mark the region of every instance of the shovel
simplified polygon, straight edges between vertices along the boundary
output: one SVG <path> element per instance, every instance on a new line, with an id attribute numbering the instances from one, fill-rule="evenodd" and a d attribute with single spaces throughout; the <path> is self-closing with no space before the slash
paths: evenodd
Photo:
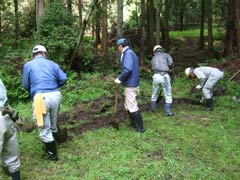
<path id="1" fill-rule="evenodd" d="M 58 130 L 56 137 L 55 136 L 56 139 L 54 140 L 58 141 L 56 142 L 60 144 L 65 142 L 71 138 L 68 136 L 68 132 L 66 127 L 62 129 L 62 127 L 61 129 L 59 125 L 58 125 L 57 124 Z"/>
<path id="2" fill-rule="evenodd" d="M 118 102 L 119 87 L 121 85 L 119 84 L 116 85 L 115 99 L 114 114 L 114 115 L 113 119 L 111 123 L 113 127 L 114 128 L 118 130 L 119 130 L 119 123 L 117 117 Z"/>

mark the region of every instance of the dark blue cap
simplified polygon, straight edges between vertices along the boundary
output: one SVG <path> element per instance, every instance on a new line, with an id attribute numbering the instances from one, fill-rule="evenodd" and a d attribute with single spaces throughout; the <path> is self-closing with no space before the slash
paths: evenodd
<path id="1" fill-rule="evenodd" d="M 121 38 L 117 40 L 116 45 L 118 46 L 124 44 L 128 44 L 128 42 L 125 38 Z"/>

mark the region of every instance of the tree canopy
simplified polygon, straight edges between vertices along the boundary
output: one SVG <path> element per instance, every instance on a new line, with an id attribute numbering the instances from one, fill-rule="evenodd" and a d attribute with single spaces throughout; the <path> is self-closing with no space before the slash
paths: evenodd
<path id="1" fill-rule="evenodd" d="M 50 55 L 58 61 L 67 66 L 89 61 L 89 60 L 78 61 L 79 58 L 87 57 L 84 48 L 81 44 L 85 42 L 78 38 L 81 32 L 83 38 L 93 45 L 88 51 L 92 51 L 95 55 L 99 54 L 103 57 L 109 55 L 116 39 L 122 35 L 129 39 L 133 47 L 141 50 L 141 57 L 144 61 L 145 56 L 151 55 L 153 46 L 159 42 L 167 51 L 171 51 L 171 42 L 169 39 L 169 33 L 178 30 L 183 31 L 193 27 L 198 27 L 202 33 L 199 33 L 199 48 L 206 48 L 202 45 L 208 44 L 209 54 L 213 54 L 215 42 L 221 40 L 224 48 L 224 55 L 230 55 L 237 51 L 239 56 L 239 50 L 235 51 L 235 47 L 239 47 L 239 41 L 230 37 L 234 36 L 239 37 L 239 18 L 238 11 L 233 9 L 239 7 L 239 0 L 204 0 L 200 1 L 194 0 L 174 0 L 170 1 L 164 0 L 148 0 L 144 1 L 136 0 L 121 1 L 121 0 L 106 1 L 68 0 L 70 1 L 58 0 L 43 0 L 29 1 L 23 0 L 13 1 L 7 0 L 1 2 L 0 17 L 0 36 L 3 41 L 9 39 L 15 39 L 15 45 L 19 44 L 21 39 L 32 39 L 37 43 L 43 43 L 48 47 L 51 53 Z M 226 37 L 213 37 L 212 27 L 215 26 L 219 34 L 226 34 Z M 128 14 L 128 20 L 124 17 Z M 91 7 L 93 11 L 89 14 Z M 145 48 L 141 47 L 144 43 Z"/>

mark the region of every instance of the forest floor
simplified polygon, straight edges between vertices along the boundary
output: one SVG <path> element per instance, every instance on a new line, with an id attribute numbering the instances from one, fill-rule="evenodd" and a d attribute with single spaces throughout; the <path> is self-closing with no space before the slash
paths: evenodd
<path id="1" fill-rule="evenodd" d="M 129 125 L 128 115 L 124 108 L 124 88 L 121 84 L 118 90 L 114 80 L 121 70 L 118 63 L 109 63 L 117 59 L 110 56 L 100 62 L 104 66 L 97 66 L 101 70 L 68 72 L 68 83 L 61 88 L 62 95 L 62 102 L 58 122 L 60 135 L 57 146 L 59 158 L 58 162 L 43 161 L 42 157 L 45 152 L 45 146 L 39 138 L 39 129 L 35 127 L 32 117 L 32 102 L 30 98 L 25 101 L 19 101 L 14 107 L 19 111 L 23 121 L 23 125 L 18 132 L 18 138 L 20 150 L 21 168 L 21 175 L 23 180 L 77 180 L 81 179 L 88 180 L 106 180 L 144 179 L 148 180 L 157 179 L 217 179 L 221 180 L 230 179 L 239 179 L 240 175 L 239 129 L 240 123 L 239 119 L 240 113 L 240 73 L 234 76 L 240 69 L 240 59 L 233 56 L 226 58 L 221 58 L 221 52 L 215 54 L 210 59 L 207 50 L 199 50 L 197 40 L 188 38 L 172 41 L 170 54 L 173 56 L 175 65 L 172 77 L 172 91 L 173 99 L 172 110 L 175 116 L 167 117 L 164 110 L 164 98 L 160 95 L 156 113 L 150 112 L 150 101 L 152 90 L 152 74 L 150 70 L 150 58 L 145 61 L 148 66 L 141 66 L 141 82 L 137 99 L 146 131 L 145 133 L 137 133 Z M 224 77 L 219 83 L 214 92 L 214 111 L 204 111 L 204 104 L 200 104 L 201 91 L 193 91 L 199 79 L 190 80 L 183 74 L 186 67 L 205 66 L 217 67 L 224 71 Z M 0 179 L 11 179 L 0 169 Z M 96 68 L 96 63 L 90 65 Z M 15 62 L 23 62 L 20 60 Z"/>
<path id="2" fill-rule="evenodd" d="M 67 129 L 65 128 L 60 131 L 60 141 L 64 142 L 67 140 L 72 139 L 67 135 L 73 132 L 76 136 L 86 131 L 90 131 L 106 127 L 112 126 L 116 129 L 118 129 L 118 125 L 123 122 L 128 121 L 128 116 L 123 106 L 124 102 L 124 98 L 123 94 L 117 94 L 118 101 L 117 105 L 114 94 L 111 98 L 104 95 L 94 101 L 80 102 L 74 104 L 71 112 L 67 111 L 60 114 L 58 119 L 59 127 L 69 124 L 74 126 Z M 172 51 L 172 55 L 174 58 L 175 68 L 174 77 L 177 78 L 183 72 L 186 67 L 195 67 L 202 63 L 205 63 L 206 59 L 209 59 L 207 50 L 199 50 L 198 47 L 197 41 L 193 39 L 187 39 L 182 41 L 174 42 L 174 50 Z M 223 64 L 221 61 L 217 62 L 216 59 L 213 64 L 208 62 L 209 66 L 220 68 L 221 70 L 230 72 L 233 76 L 240 68 L 240 60 L 235 57 L 227 60 Z M 141 94 L 137 97 L 143 102 L 139 104 L 140 109 L 142 112 L 150 110 L 149 101 L 149 97 L 143 94 Z M 173 105 L 188 104 L 196 105 L 201 103 L 196 100 L 185 98 L 175 98 L 173 101 Z M 215 95 L 220 96 L 224 94 L 226 89 L 225 87 L 219 87 L 215 91 Z M 32 126 L 23 127 L 23 131 L 30 132 L 36 127 Z M 240 73 L 231 79 L 240 82 Z M 107 113 L 114 105 L 117 111 L 113 113 Z"/>

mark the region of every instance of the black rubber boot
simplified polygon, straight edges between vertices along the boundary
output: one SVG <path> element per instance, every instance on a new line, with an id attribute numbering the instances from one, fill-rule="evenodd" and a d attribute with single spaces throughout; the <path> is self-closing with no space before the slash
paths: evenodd
<path id="1" fill-rule="evenodd" d="M 146 131 L 144 127 L 142 117 L 140 111 L 135 111 L 137 112 L 132 113 L 132 116 L 135 121 L 137 124 L 137 130 L 136 131 L 140 133 L 144 133 Z"/>
<path id="2" fill-rule="evenodd" d="M 131 111 L 127 111 L 128 113 L 129 118 L 130 122 L 129 126 L 133 128 L 137 128 L 136 122 L 135 122 L 131 113 L 129 112 Z"/>
<path id="3" fill-rule="evenodd" d="M 17 172 L 11 173 L 10 174 L 12 178 L 12 180 L 21 180 L 20 175 L 20 171 L 15 171 Z"/>
<path id="4" fill-rule="evenodd" d="M 171 104 L 170 103 L 166 103 L 165 105 L 165 109 L 167 116 L 173 116 L 174 114 L 171 110 Z"/>
<path id="5" fill-rule="evenodd" d="M 2 169 L 4 173 L 8 176 L 10 176 L 10 174 L 8 168 L 9 167 L 2 166 Z"/>
<path id="6" fill-rule="evenodd" d="M 151 112 L 155 113 L 157 110 L 157 102 L 155 101 L 151 101 Z"/>
<path id="7" fill-rule="evenodd" d="M 47 157 L 45 157 L 45 159 L 53 161 L 58 161 L 57 150 L 56 143 L 54 140 L 53 142 L 47 143 L 45 143 L 47 152 Z"/>
<path id="8" fill-rule="evenodd" d="M 59 137 L 59 133 L 57 132 L 52 132 L 52 134 L 56 142 L 59 143 L 60 141 Z"/>
<path id="9" fill-rule="evenodd" d="M 205 110 L 208 111 L 213 111 L 214 107 L 213 109 L 213 99 L 211 98 L 206 100 L 208 101 L 207 102 Z"/>

